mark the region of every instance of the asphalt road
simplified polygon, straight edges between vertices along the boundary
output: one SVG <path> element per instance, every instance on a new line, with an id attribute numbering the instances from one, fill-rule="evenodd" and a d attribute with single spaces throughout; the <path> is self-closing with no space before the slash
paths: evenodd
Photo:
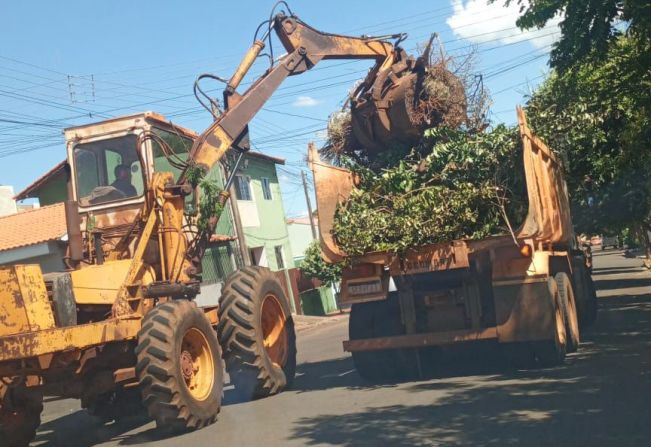
<path id="1" fill-rule="evenodd" d="M 342 352 L 341 341 L 346 338 L 347 322 L 343 319 L 302 332 L 299 336 L 299 368 L 294 388 L 274 397 L 252 402 L 239 402 L 232 391 L 227 389 L 219 422 L 203 430 L 171 438 L 163 436 L 147 421 L 137 418 L 106 425 L 99 424 L 70 400 L 47 403 L 35 446 L 119 446 L 124 445 L 189 446 L 380 446 L 470 445 L 487 446 L 521 445 L 532 446 L 648 446 L 651 438 L 650 408 L 651 394 L 651 273 L 641 268 L 639 259 L 625 259 L 618 250 L 595 253 L 594 279 L 599 290 L 600 312 L 596 325 L 582 336 L 580 352 L 568 356 L 565 366 L 535 371 L 514 371 L 506 367 L 498 352 L 489 346 L 445 354 L 438 367 L 428 372 L 429 379 L 386 385 L 368 385 L 355 374 L 350 356 Z"/>

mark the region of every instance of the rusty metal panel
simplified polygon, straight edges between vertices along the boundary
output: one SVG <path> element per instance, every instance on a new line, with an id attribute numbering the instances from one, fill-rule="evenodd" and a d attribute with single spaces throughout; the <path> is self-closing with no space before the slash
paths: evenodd
<path id="1" fill-rule="evenodd" d="M 117 383 L 134 380 L 137 376 L 135 371 L 135 367 L 130 367 L 126 368 L 122 368 L 114 371 L 113 375 L 115 383 Z"/>
<path id="2" fill-rule="evenodd" d="M 344 279 L 341 286 L 340 301 L 341 304 L 349 304 L 383 300 L 387 298 L 389 286 L 389 279 L 388 275 L 381 275 L 380 276 L 353 278 L 355 279 Z"/>
<path id="3" fill-rule="evenodd" d="M 523 155 L 525 175 L 527 184 L 529 207 L 527 218 L 517 233 L 517 239 L 531 238 L 538 242 L 555 244 L 569 241 L 572 236 L 572 228 L 570 210 L 566 184 L 563 175 L 563 171 L 560 162 L 553 152 L 537 137 L 533 133 L 528 126 L 524 111 L 518 107 L 517 111 L 521 137 L 523 144 Z"/>
<path id="4" fill-rule="evenodd" d="M 344 351 L 350 352 L 357 351 L 369 351 L 389 349 L 414 348 L 432 346 L 439 346 L 448 345 L 461 342 L 468 342 L 484 340 L 492 340 L 497 339 L 497 332 L 495 327 L 476 330 L 462 330 L 431 333 L 416 334 L 387 337 L 381 337 L 369 339 L 349 340 L 343 342 Z"/>
<path id="5" fill-rule="evenodd" d="M 41 270 L 40 265 L 16 265 L 14 267 L 16 276 L 29 322 L 31 331 L 35 331 L 52 328 L 56 326 L 46 287 Z"/>
<path id="6" fill-rule="evenodd" d="M 553 278 L 543 277 L 498 281 L 493 282 L 498 339 L 500 343 L 509 342 L 519 342 L 554 339 L 554 319 L 555 313 L 554 309 L 553 296 L 550 289 Z"/>
<path id="7" fill-rule="evenodd" d="M 71 272 L 72 281 L 75 299 L 78 304 L 102 304 L 109 305 L 114 303 L 117 298 L 117 294 L 125 279 L 131 263 L 130 259 L 115 261 L 110 261 L 100 265 L 91 265 Z"/>
<path id="8" fill-rule="evenodd" d="M 23 299 L 15 272 L 14 267 L 0 268 L 0 337 L 2 336 L 29 331 L 29 321 Z"/>
<path id="9" fill-rule="evenodd" d="M 322 251 L 327 261 L 332 262 L 340 261 L 345 257 L 345 253 L 339 249 L 334 240 L 332 234 L 333 221 L 337 206 L 348 198 L 353 188 L 353 177 L 350 171 L 321 162 L 317 149 L 314 145 L 310 145 L 308 156 L 309 164 L 313 173 L 317 204 L 319 212 L 319 218 L 318 222 Z"/>
<path id="10" fill-rule="evenodd" d="M 0 337 L 0 361 L 14 360 L 38 356 L 45 354 L 65 351 L 80 350 L 93 346 L 116 341 L 135 339 L 141 326 L 141 321 L 138 317 L 133 319 L 112 319 L 100 322 L 64 328 L 55 328 Z"/>
<path id="11" fill-rule="evenodd" d="M 219 324 L 218 306 L 211 306 L 209 307 L 204 307 L 201 309 L 205 312 L 204 313 L 210 322 L 212 326 L 217 326 L 218 322 Z"/>
<path id="12" fill-rule="evenodd" d="M 396 257 L 389 267 L 391 275 L 407 275 L 437 271 L 465 268 L 469 268 L 468 247 L 463 241 L 455 241 L 450 243 L 437 244 L 420 247 L 416 250 L 409 251 L 405 256 L 400 259 Z"/>

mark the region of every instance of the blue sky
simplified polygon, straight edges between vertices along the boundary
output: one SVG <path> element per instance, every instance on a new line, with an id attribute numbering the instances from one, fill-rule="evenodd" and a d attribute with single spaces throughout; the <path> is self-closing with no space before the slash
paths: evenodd
<path id="1" fill-rule="evenodd" d="M 251 43 L 256 26 L 268 16 L 274 0 L 241 0 L 237 2 L 197 1 L 123 1 L 12 2 L 0 0 L 0 184 L 13 186 L 18 192 L 66 156 L 61 129 L 114 116 L 149 110 L 160 112 L 176 123 L 201 131 L 211 123 L 211 116 L 198 105 L 191 91 L 195 76 L 206 71 L 228 78 Z M 505 8 L 499 3 L 488 6 L 485 0 L 413 0 L 399 4 L 388 0 L 363 1 L 337 0 L 322 1 L 290 0 L 292 11 L 309 24 L 326 32 L 357 35 L 407 32 L 410 38 L 402 45 L 410 51 L 436 31 L 450 56 L 463 54 L 475 46 L 479 57 L 476 70 L 485 75 L 485 85 L 492 94 L 492 122 L 515 122 L 514 106 L 523 102 L 523 95 L 545 77 L 550 45 L 558 34 L 557 22 L 540 31 L 521 33 L 515 26 L 517 7 Z M 251 124 L 251 137 L 256 149 L 288 160 L 279 173 L 287 215 L 302 215 L 306 208 L 300 185 L 300 169 L 307 169 L 303 161 L 308 141 L 321 142 L 328 115 L 341 107 L 342 100 L 357 78 L 362 78 L 371 63 L 326 61 L 315 70 L 287 80 Z M 251 73 L 258 75 L 267 67 L 261 58 Z M 276 41 L 276 54 L 282 46 Z"/>

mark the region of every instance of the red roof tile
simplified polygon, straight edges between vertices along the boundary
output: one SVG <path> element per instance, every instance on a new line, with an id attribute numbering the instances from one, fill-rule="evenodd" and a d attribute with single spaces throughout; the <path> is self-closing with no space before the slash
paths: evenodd
<path id="1" fill-rule="evenodd" d="M 0 251 L 8 250 L 21 247 L 33 245 L 53 240 L 58 240 L 67 233 L 64 206 L 63 202 L 11 215 L 0 217 Z"/>

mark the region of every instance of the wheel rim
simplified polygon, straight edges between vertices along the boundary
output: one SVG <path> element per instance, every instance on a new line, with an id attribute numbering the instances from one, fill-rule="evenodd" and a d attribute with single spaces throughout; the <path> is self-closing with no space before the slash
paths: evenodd
<path id="1" fill-rule="evenodd" d="M 215 370 L 212 351 L 204 334 L 199 330 L 195 328 L 191 328 L 185 334 L 183 338 L 180 359 L 181 374 L 182 374 L 186 387 L 194 399 L 201 401 L 206 400 L 209 396 L 212 390 L 214 383 L 214 372 Z"/>
<path id="2" fill-rule="evenodd" d="M 266 351 L 273 364 L 282 368 L 286 364 L 288 350 L 287 348 L 288 340 L 285 322 L 286 321 L 285 314 L 278 298 L 273 294 L 267 294 L 264 299 L 262 307 L 261 323 L 263 336 L 263 343 Z"/>

